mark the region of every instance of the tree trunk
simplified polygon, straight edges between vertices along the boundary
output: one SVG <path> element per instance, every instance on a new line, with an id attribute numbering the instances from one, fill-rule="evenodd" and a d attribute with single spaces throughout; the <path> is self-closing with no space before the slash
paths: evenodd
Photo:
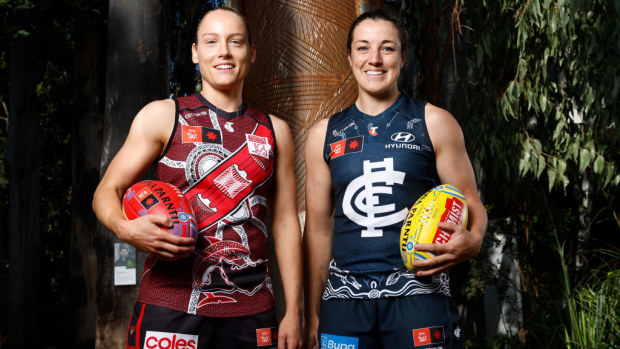
<path id="1" fill-rule="evenodd" d="M 7 338 L 8 348 L 38 347 L 38 336 L 32 334 L 40 325 L 36 315 L 41 305 L 38 301 L 38 284 L 37 271 L 40 253 L 40 231 L 39 226 L 40 206 L 40 191 L 39 187 L 40 169 L 39 149 L 40 139 L 39 120 L 36 111 L 36 53 L 37 47 L 36 40 L 30 37 L 16 38 L 10 49 L 10 126 L 8 136 L 7 170 L 10 184 L 9 229 L 9 272 L 8 293 L 9 309 L 6 315 L 9 320 Z"/>
<path id="2" fill-rule="evenodd" d="M 167 1 L 151 0 L 140 1 L 110 0 L 109 7 L 106 95 L 102 150 L 100 162 L 100 174 L 104 173 L 110 161 L 124 142 L 134 116 L 146 104 L 154 100 L 168 98 L 169 82 L 169 35 L 166 12 L 163 8 Z M 130 314 L 137 296 L 138 286 L 114 286 L 113 263 L 113 245 L 117 238 L 100 225 L 94 245 L 97 255 L 97 288 L 96 292 L 97 314 L 96 331 L 98 348 L 121 348 L 126 346 L 126 333 Z M 145 255 L 139 252 L 138 261 L 138 277 L 141 273 Z"/>
<path id="3" fill-rule="evenodd" d="M 303 228 L 305 214 L 305 182 L 304 147 L 308 130 L 316 122 L 338 112 L 352 104 L 357 97 L 357 85 L 351 74 L 347 59 L 346 42 L 349 27 L 358 14 L 384 5 L 383 0 L 359 0 L 348 2 L 332 0 L 315 1 L 310 3 L 300 0 L 282 1 L 230 1 L 246 15 L 253 31 L 253 37 L 257 47 L 257 58 L 246 81 L 245 96 L 248 102 L 263 111 L 284 119 L 290 126 L 295 142 L 295 163 L 298 193 L 297 205 Z M 270 239 L 268 267 L 272 278 L 278 318 L 283 315 L 285 304 L 276 256 Z"/>
<path id="4" fill-rule="evenodd" d="M 96 335 L 95 324 L 97 314 L 96 301 L 97 266 L 95 241 L 97 228 L 97 220 L 91 208 L 92 195 L 98 183 L 101 151 L 103 112 L 105 93 L 105 42 L 106 28 L 104 23 L 105 15 L 95 15 L 96 11 L 82 11 L 75 14 L 76 24 L 74 78 L 75 108 L 72 135 L 73 144 L 72 157 L 72 220 L 70 260 L 70 296 L 74 322 L 72 343 L 74 348 L 94 348 Z M 102 13 L 106 12 L 103 1 L 93 5 L 98 7 Z"/>

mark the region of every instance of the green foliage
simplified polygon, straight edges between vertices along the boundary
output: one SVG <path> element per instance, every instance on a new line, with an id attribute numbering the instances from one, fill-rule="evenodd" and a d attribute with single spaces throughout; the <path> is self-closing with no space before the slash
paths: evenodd
<path id="1" fill-rule="evenodd" d="M 602 191 L 612 199 L 617 195 L 620 179 L 618 169 L 620 133 L 617 117 L 620 107 L 617 102 L 620 85 L 620 30 L 618 24 L 620 6 L 607 1 L 506 1 L 483 2 L 484 11 L 477 10 L 466 1 L 461 22 L 472 27 L 471 75 L 465 83 L 469 119 L 473 120 L 469 134 L 483 134 L 473 142 L 474 163 L 493 179 L 497 175 L 504 175 L 512 181 L 517 173 L 521 178 L 532 178 L 545 182 L 549 191 L 559 188 L 566 191 L 568 186 L 579 184 L 584 173 L 588 171 L 595 190 Z M 482 163 L 488 156 L 506 155 L 503 160 L 486 165 Z"/>
<path id="2" fill-rule="evenodd" d="M 576 1 L 541 1 L 533 0 L 521 5 L 514 13 L 517 36 L 518 63 L 516 73 L 500 100 L 500 112 L 506 118 L 514 118 L 527 126 L 520 138 L 522 151 L 519 167 L 521 176 L 532 175 L 537 178 L 546 173 L 549 190 L 556 186 L 564 188 L 571 182 L 576 182 L 580 174 L 587 170 L 593 173 L 592 179 L 598 191 L 618 186 L 620 178 L 616 164 L 619 157 L 620 128 L 615 117 L 620 110 L 617 103 L 620 84 L 620 45 L 620 32 L 616 21 L 620 18 L 620 11 L 609 2 L 601 1 L 592 1 L 587 4 Z M 615 22 L 604 18 L 616 18 Z"/>
<path id="3" fill-rule="evenodd" d="M 604 249 L 595 251 L 595 256 L 602 259 L 601 265 L 588 273 L 586 277 L 573 284 L 569 270 L 569 265 L 565 259 L 564 245 L 557 242 L 557 249 L 562 265 L 563 302 L 558 307 L 563 334 L 564 342 L 567 348 L 615 348 L 620 347 L 620 294 L 618 290 L 620 286 L 620 252 Z"/>
<path id="4" fill-rule="evenodd" d="M 555 306 L 561 280 L 557 272 L 561 267 L 556 259 L 554 231 L 566 245 L 565 252 L 572 262 L 571 277 L 578 277 L 597 265 L 583 257 L 584 249 L 592 244 L 601 243 L 613 246 L 620 243 L 620 222 L 617 215 L 620 204 L 620 127 L 618 123 L 620 79 L 620 3 L 616 0 L 522 0 L 473 1 L 461 0 L 444 0 L 437 6 L 453 9 L 451 32 L 459 38 L 454 53 L 459 73 L 454 78 L 462 89 L 457 89 L 449 109 L 461 124 L 485 204 L 491 218 L 509 218 L 515 222 L 518 242 L 512 252 L 517 256 L 522 277 L 524 326 L 528 333 L 522 345 L 537 347 L 565 346 L 563 330 L 548 325 L 555 320 Z M 466 289 L 472 297 L 481 277 L 480 273 L 472 272 L 473 278 Z M 480 340 L 475 343 L 486 348 L 499 345 Z M 450 47 L 448 40 L 437 44 L 441 47 Z M 467 58 L 462 63 L 457 60 L 462 55 Z M 458 9 L 458 22 L 453 18 Z"/>

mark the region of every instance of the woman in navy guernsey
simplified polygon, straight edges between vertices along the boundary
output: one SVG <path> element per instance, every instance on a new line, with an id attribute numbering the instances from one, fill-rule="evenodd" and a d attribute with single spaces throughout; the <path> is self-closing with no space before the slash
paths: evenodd
<path id="1" fill-rule="evenodd" d="M 358 97 L 355 103 L 341 112 L 318 122 L 309 132 L 306 147 L 306 222 L 304 234 L 305 278 L 305 344 L 307 348 L 461 348 L 462 336 L 456 307 L 450 295 L 448 269 L 478 253 L 486 230 L 487 216 L 478 194 L 474 175 L 460 127 L 450 113 L 423 101 L 402 95 L 396 86 L 404 61 L 407 41 L 406 33 L 399 19 L 385 10 L 363 13 L 352 25 L 348 37 L 348 57 L 352 72 L 358 84 Z M 452 184 L 464 192 L 469 208 L 469 228 L 441 222 L 439 227 L 451 233 L 451 240 L 443 245 L 430 244 L 417 246 L 416 250 L 436 252 L 440 255 L 432 259 L 416 262 L 415 272 L 405 268 L 398 249 L 400 230 L 409 209 L 420 196 L 437 185 L 445 183 Z"/>
<path id="2" fill-rule="evenodd" d="M 202 84 L 200 94 L 150 102 L 136 116 L 123 146 L 111 162 L 94 195 L 93 208 L 99 220 L 122 240 L 149 254 L 141 279 L 140 292 L 128 327 L 127 348 L 180 348 L 207 349 L 242 348 L 301 348 L 301 233 L 296 207 L 296 189 L 293 139 L 288 125 L 282 120 L 246 105 L 242 98 L 243 84 L 256 54 L 248 24 L 240 13 L 230 8 L 219 8 L 206 13 L 199 22 L 192 50 L 192 61 L 199 66 Z M 172 228 L 167 216 L 147 215 L 128 222 L 121 211 L 121 197 L 126 188 L 138 181 L 153 163 L 159 180 L 176 185 L 190 201 L 197 219 L 198 233 L 196 240 L 172 235 L 162 228 Z M 285 294 L 286 312 L 280 323 L 276 322 L 272 285 L 267 272 L 267 256 L 268 234 L 272 234 Z M 272 213 L 270 230 L 265 219 L 268 211 Z"/>

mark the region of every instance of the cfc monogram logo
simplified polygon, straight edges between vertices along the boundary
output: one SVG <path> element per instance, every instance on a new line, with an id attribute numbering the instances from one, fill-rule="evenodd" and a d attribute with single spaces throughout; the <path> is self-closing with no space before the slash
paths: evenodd
<path id="1" fill-rule="evenodd" d="M 405 172 L 394 171 L 393 158 L 387 158 L 383 161 L 377 162 L 364 161 L 363 166 L 363 175 L 352 181 L 348 186 L 344 195 L 343 202 L 343 211 L 347 217 L 357 224 L 367 228 L 362 230 L 361 237 L 379 237 L 383 236 L 383 231 L 377 228 L 388 226 L 397 223 L 402 222 L 405 218 L 408 212 L 407 207 L 397 211 L 394 203 L 379 205 L 379 195 L 392 195 L 394 183 L 402 185 L 405 177 Z M 382 183 L 386 185 L 378 185 Z"/>

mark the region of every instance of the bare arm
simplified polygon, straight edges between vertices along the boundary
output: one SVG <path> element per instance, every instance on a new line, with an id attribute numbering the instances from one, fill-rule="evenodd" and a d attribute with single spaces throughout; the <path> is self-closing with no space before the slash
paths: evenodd
<path id="1" fill-rule="evenodd" d="M 99 220 L 106 228 L 116 234 L 121 240 L 130 244 L 139 249 L 162 259 L 174 259 L 188 256 L 193 250 L 193 238 L 181 238 L 168 233 L 161 228 L 171 228 L 172 225 L 168 217 L 159 215 L 149 215 L 130 221 L 126 219 L 122 211 L 121 200 L 126 189 L 140 179 L 153 162 L 162 152 L 171 133 L 174 123 L 175 106 L 173 100 L 164 100 L 150 103 L 137 114 L 130 129 L 127 139 L 108 167 L 94 194 L 93 201 L 93 209 Z"/>
<path id="2" fill-rule="evenodd" d="M 465 147 L 464 137 L 460 127 L 451 114 L 440 108 L 427 104 L 425 111 L 428 131 L 435 150 L 437 170 L 442 184 L 450 184 L 462 191 L 466 199 L 468 208 L 468 229 L 449 223 L 438 223 L 440 228 L 452 232 L 452 236 L 449 242 L 445 244 L 421 244 L 416 246 L 416 250 L 437 252 L 438 256 L 428 260 L 415 262 L 413 267 L 426 269 L 418 272 L 418 276 L 426 276 L 440 273 L 470 258 L 479 252 L 487 227 L 487 216 L 486 211 L 479 197 L 473 169 Z"/>
<path id="3" fill-rule="evenodd" d="M 318 323 L 318 317 L 322 294 L 328 275 L 328 266 L 332 256 L 333 210 L 332 184 L 330 170 L 323 158 L 323 149 L 328 119 L 323 119 L 310 130 L 306 143 L 305 157 L 306 169 L 306 218 L 303 242 L 304 250 L 304 268 L 305 280 L 304 289 L 306 326 L 304 331 L 306 348 L 321 347 L 317 337 Z"/>
<path id="4" fill-rule="evenodd" d="M 278 157 L 276 162 L 275 177 L 275 187 L 272 206 L 272 231 L 275 249 L 285 294 L 286 306 L 286 312 L 280 324 L 278 335 L 278 349 L 288 348 L 301 348 L 301 316 L 302 308 L 301 297 L 302 269 L 301 232 L 297 211 L 297 190 L 294 166 L 294 145 L 291 132 L 287 124 L 282 120 L 272 116 L 272 121 L 275 131 Z"/>

